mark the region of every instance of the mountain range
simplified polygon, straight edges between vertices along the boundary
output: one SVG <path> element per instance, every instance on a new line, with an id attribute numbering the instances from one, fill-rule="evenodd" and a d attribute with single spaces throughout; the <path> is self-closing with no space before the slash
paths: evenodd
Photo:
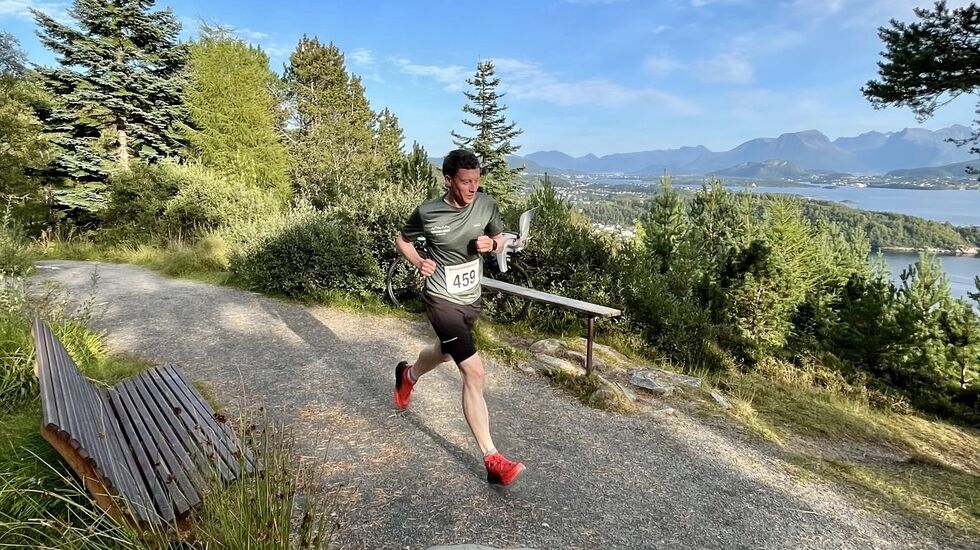
<path id="1" fill-rule="evenodd" d="M 783 134 L 776 138 L 758 138 L 747 141 L 728 151 L 715 152 L 703 146 L 689 146 L 673 149 L 611 154 L 599 157 L 593 154 L 574 157 L 559 151 L 541 151 L 508 160 L 519 166 L 523 162 L 531 173 L 571 171 L 594 174 L 660 175 L 664 170 L 675 175 L 720 175 L 750 163 L 765 163 L 769 161 L 786 161 L 788 165 L 769 165 L 775 172 L 784 172 L 789 168 L 805 171 L 818 170 L 859 174 L 883 174 L 897 170 L 939 166 L 971 161 L 980 164 L 969 152 L 969 147 L 958 147 L 948 139 L 965 139 L 971 135 L 971 129 L 960 124 L 934 131 L 911 127 L 897 132 L 868 132 L 852 137 L 841 137 L 832 141 L 821 132 L 814 130 Z"/>

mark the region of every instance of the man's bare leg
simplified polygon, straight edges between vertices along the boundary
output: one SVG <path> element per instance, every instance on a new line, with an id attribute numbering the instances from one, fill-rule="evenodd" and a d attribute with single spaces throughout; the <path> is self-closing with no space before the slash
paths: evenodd
<path id="1" fill-rule="evenodd" d="M 459 366 L 463 381 L 462 396 L 462 402 L 465 419 L 479 446 L 484 454 L 493 449 L 494 445 L 490 435 L 489 415 L 484 396 L 485 371 L 479 354 L 475 354 L 463 361 Z"/>
<path id="2" fill-rule="evenodd" d="M 432 370 L 441 364 L 452 360 L 451 356 L 441 353 L 441 344 L 438 341 L 422 349 L 419 353 L 417 360 L 411 367 L 410 373 L 413 379 L 416 380 L 423 375 Z"/>

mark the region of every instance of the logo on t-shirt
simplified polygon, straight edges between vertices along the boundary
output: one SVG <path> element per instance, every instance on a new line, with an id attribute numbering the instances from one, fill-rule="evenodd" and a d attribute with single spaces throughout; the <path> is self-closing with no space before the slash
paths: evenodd
<path id="1" fill-rule="evenodd" d="M 432 227 L 430 231 L 432 235 L 444 235 L 450 232 L 450 225 L 442 225 L 440 226 L 436 226 Z"/>

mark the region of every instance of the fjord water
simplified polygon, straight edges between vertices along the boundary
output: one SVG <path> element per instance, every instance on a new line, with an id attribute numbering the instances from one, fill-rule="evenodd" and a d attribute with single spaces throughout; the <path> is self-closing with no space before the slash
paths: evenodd
<path id="1" fill-rule="evenodd" d="M 940 222 L 947 222 L 959 226 L 980 226 L 980 190 L 932 190 L 848 187 L 843 186 L 828 188 L 816 186 L 794 187 L 759 187 L 749 188 L 752 192 L 790 194 L 818 200 L 837 202 L 856 209 L 906 214 Z M 980 257 L 968 256 L 940 256 L 940 260 L 949 278 L 953 296 L 967 298 L 967 292 L 977 291 L 973 279 L 980 274 Z M 900 273 L 919 258 L 916 253 L 887 252 L 885 258 L 890 267 L 893 279 L 898 285 Z M 733 191 L 745 190 L 745 187 L 730 186 Z"/>
<path id="2" fill-rule="evenodd" d="M 750 188 L 753 192 L 792 194 L 814 199 L 841 203 L 856 209 L 905 214 L 960 226 L 980 225 L 980 190 L 931 190 L 854 187 L 846 186 L 827 188 L 815 186 L 803 187 L 760 187 Z"/>
<path id="3" fill-rule="evenodd" d="M 830 188 L 814 187 L 760 188 L 752 188 L 758 192 L 786 193 L 827 201 L 841 202 L 853 208 L 885 212 L 896 212 L 960 226 L 980 225 L 980 190 L 932 190 L 838 187 Z M 973 278 L 980 275 L 980 257 L 968 256 L 940 256 L 940 260 L 949 279 L 953 296 L 967 298 L 967 292 L 976 291 Z M 885 258 L 890 267 L 893 280 L 899 285 L 901 272 L 918 259 L 918 253 L 887 252 Z"/>
<path id="4" fill-rule="evenodd" d="M 954 297 L 967 298 L 967 292 L 977 292 L 973 279 L 980 274 L 980 257 L 964 256 L 941 256 L 939 257 L 950 283 L 951 292 Z M 891 271 L 891 277 L 897 285 L 901 284 L 900 276 L 903 271 L 918 260 L 918 254 L 903 252 L 891 252 L 883 255 Z"/>

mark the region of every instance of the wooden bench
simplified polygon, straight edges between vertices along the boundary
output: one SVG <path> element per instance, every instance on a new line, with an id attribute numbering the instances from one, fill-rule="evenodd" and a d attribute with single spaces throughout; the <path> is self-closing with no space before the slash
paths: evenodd
<path id="1" fill-rule="evenodd" d="M 175 525 L 182 529 L 189 527 L 189 514 L 216 479 L 226 482 L 252 469 L 251 456 L 231 430 L 180 372 L 171 366 L 153 368 L 109 388 L 99 388 L 82 375 L 65 349 L 45 323 L 38 318 L 32 327 L 37 354 L 35 372 L 39 380 L 43 416 L 41 434 L 72 467 L 101 508 L 118 520 L 141 525 Z"/>
<path id="2" fill-rule="evenodd" d="M 594 322 L 597 317 L 613 318 L 622 315 L 620 310 L 590 303 L 532 289 L 485 277 L 482 282 L 482 287 L 498 292 L 503 292 L 519 296 L 526 299 L 559 306 L 584 314 L 587 318 L 587 349 L 585 366 L 588 376 L 592 375 L 593 342 L 594 338 Z"/>

